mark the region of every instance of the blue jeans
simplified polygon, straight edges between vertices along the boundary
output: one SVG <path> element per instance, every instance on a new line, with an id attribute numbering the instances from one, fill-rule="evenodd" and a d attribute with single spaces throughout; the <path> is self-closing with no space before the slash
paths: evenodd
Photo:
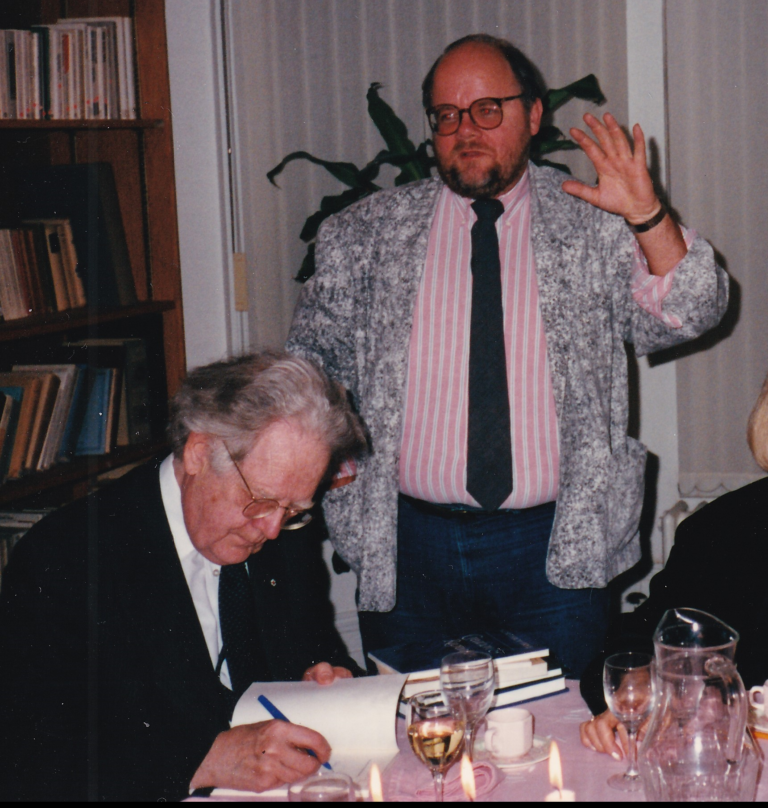
<path id="1" fill-rule="evenodd" d="M 385 613 L 361 612 L 359 618 L 365 651 L 410 642 L 453 638 L 477 631 L 506 628 L 549 647 L 573 676 L 579 677 L 589 661 L 601 650 L 607 626 L 609 599 L 607 589 L 564 590 L 550 584 L 544 570 L 555 509 L 554 502 L 527 509 L 467 515 L 433 515 L 417 509 L 406 498 L 400 497 L 398 515 L 397 603 L 393 611 Z"/>

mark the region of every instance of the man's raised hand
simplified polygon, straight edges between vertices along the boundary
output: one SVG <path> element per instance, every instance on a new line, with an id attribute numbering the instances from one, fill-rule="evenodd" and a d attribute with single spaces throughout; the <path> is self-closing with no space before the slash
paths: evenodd
<path id="1" fill-rule="evenodd" d="M 634 150 L 614 117 L 609 113 L 605 114 L 602 121 L 587 112 L 583 119 L 595 135 L 596 141 L 581 130 L 574 128 L 570 130 L 571 136 L 593 163 L 598 175 L 596 187 L 591 187 L 575 180 L 568 180 L 563 183 L 563 190 L 600 208 L 623 217 L 632 224 L 640 224 L 649 220 L 660 210 L 661 204 L 656 195 L 646 163 L 645 139 L 641 127 L 637 123 L 633 128 Z"/>

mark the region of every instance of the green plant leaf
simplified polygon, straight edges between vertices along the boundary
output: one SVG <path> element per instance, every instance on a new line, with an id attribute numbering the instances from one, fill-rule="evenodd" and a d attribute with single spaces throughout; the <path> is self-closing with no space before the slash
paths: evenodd
<path id="1" fill-rule="evenodd" d="M 322 222 L 331 215 L 338 212 L 358 200 L 378 189 L 376 186 L 347 189 L 340 194 L 332 196 L 326 196 L 321 200 L 320 209 L 306 219 L 299 237 L 304 241 L 308 242 L 314 239 Z"/>
<path id="2" fill-rule="evenodd" d="M 532 160 L 536 165 L 541 166 L 547 166 L 552 167 L 570 175 L 572 173 L 570 169 L 567 165 L 550 161 L 549 160 L 537 158 L 536 156 L 532 156 Z"/>
<path id="3" fill-rule="evenodd" d="M 300 283 L 304 283 L 315 274 L 315 243 L 310 243 L 307 248 L 307 251 L 301 265 L 299 271 L 294 280 Z"/>
<path id="4" fill-rule="evenodd" d="M 572 141 L 567 139 L 557 139 L 559 140 L 547 141 L 537 144 L 534 153 L 538 155 L 543 155 L 562 150 L 578 150 L 580 147 Z"/>
<path id="5" fill-rule="evenodd" d="M 416 153 L 416 149 L 408 136 L 407 128 L 403 121 L 396 115 L 392 109 L 380 96 L 378 91 L 382 86 L 379 82 L 373 82 L 367 91 L 368 111 L 371 118 L 380 133 L 392 155 L 403 155 L 412 158 Z M 423 174 L 418 163 L 411 159 L 407 159 L 401 165 L 401 171 L 395 180 L 395 185 L 400 185 L 423 178 Z"/>
<path id="6" fill-rule="evenodd" d="M 368 112 L 372 120 L 385 142 L 389 151 L 394 154 L 411 154 L 415 152 L 415 148 L 408 136 L 407 127 L 391 108 L 379 95 L 378 91 L 383 85 L 375 81 L 370 86 L 366 96 L 368 104 Z"/>
<path id="7" fill-rule="evenodd" d="M 553 112 L 572 98 L 579 98 L 597 104 L 603 104 L 606 100 L 600 88 L 598 80 L 592 73 L 566 86 L 558 89 L 552 89 L 547 92 L 543 100 L 545 114 Z"/>
<path id="8" fill-rule="evenodd" d="M 550 140 L 555 140 L 565 138 L 564 132 L 554 125 L 544 125 L 546 126 L 541 126 L 539 132 L 532 138 L 532 143 L 549 141 Z"/>
<path id="9" fill-rule="evenodd" d="M 288 155 L 274 168 L 267 173 L 268 180 L 275 186 L 279 187 L 275 181 L 275 177 L 279 175 L 289 163 L 295 160 L 302 159 L 323 167 L 337 179 L 346 185 L 352 188 L 358 187 L 363 184 L 360 178 L 360 170 L 353 163 L 328 161 L 316 157 L 305 151 L 296 151 Z"/>

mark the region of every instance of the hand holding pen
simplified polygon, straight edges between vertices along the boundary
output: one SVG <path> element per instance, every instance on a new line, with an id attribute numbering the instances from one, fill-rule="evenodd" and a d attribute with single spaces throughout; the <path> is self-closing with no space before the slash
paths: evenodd
<path id="1" fill-rule="evenodd" d="M 318 762 L 327 762 L 331 752 L 330 747 L 322 735 L 308 728 L 281 720 L 271 720 L 252 724 L 241 725 L 220 733 L 189 784 L 192 789 L 202 789 L 216 786 L 248 791 L 263 791 L 308 777 L 318 769 Z"/>

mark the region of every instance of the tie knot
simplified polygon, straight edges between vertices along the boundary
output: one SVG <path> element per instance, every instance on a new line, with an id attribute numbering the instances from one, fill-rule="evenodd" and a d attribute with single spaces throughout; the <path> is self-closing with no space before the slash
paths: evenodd
<path id="1" fill-rule="evenodd" d="M 500 200 L 496 199 L 481 198 L 473 202 L 471 206 L 475 212 L 479 221 L 488 221 L 494 224 L 504 211 L 504 205 Z"/>

